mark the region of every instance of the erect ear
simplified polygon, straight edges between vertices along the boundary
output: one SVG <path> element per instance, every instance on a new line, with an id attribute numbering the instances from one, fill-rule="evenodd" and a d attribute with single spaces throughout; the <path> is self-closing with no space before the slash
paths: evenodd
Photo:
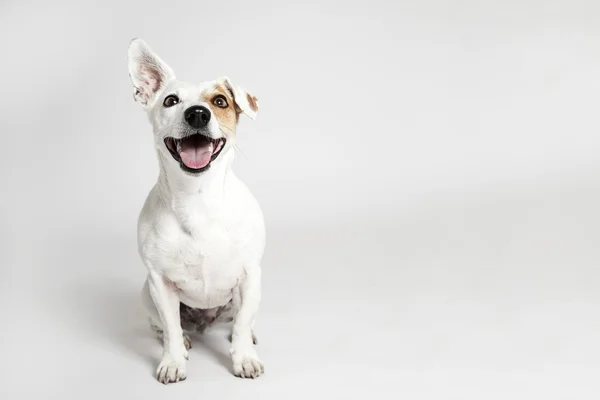
<path id="1" fill-rule="evenodd" d="M 155 54 L 149 46 L 141 39 L 135 38 L 130 43 L 128 50 L 128 63 L 129 75 L 134 88 L 134 99 L 145 108 L 152 106 L 156 99 L 157 95 L 166 85 L 171 80 L 176 78 L 171 68 Z"/>
<path id="2" fill-rule="evenodd" d="M 242 112 L 252 119 L 255 119 L 259 108 L 258 103 L 258 99 L 254 96 L 250 94 L 240 87 L 232 83 L 230 79 L 225 76 L 220 79 L 220 82 L 230 91 L 233 96 L 237 111 Z"/>

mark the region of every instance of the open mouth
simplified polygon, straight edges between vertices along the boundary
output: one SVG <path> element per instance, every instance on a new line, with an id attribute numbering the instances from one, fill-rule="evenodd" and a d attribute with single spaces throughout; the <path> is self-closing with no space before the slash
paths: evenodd
<path id="1" fill-rule="evenodd" d="M 210 163 L 216 159 L 226 143 L 226 138 L 213 139 L 198 133 L 179 139 L 168 137 L 164 139 L 165 145 L 175 160 L 179 162 L 181 168 L 185 171 L 193 173 L 197 173 L 205 171 L 210 167 Z"/>

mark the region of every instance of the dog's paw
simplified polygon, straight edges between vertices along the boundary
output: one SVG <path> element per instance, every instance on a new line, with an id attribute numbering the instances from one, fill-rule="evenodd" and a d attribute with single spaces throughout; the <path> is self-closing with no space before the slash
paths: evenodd
<path id="1" fill-rule="evenodd" d="M 178 382 L 186 379 L 186 365 L 185 358 L 181 359 L 177 359 L 169 355 L 165 355 L 157 369 L 156 375 L 159 382 L 166 384 Z"/>
<path id="2" fill-rule="evenodd" d="M 259 377 L 264 371 L 264 365 L 259 359 L 255 351 L 251 351 L 238 353 L 239 352 L 232 351 L 233 371 L 235 376 L 243 378 L 249 378 L 253 379 Z"/>

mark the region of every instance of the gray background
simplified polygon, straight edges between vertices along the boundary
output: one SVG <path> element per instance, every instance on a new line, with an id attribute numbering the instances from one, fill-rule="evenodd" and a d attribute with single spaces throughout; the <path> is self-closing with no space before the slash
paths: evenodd
<path id="1" fill-rule="evenodd" d="M 599 204 L 600 4 L 596 1 L 434 1 L 204 2 L 198 1 L 80 2 L 4 0 L 0 7 L 1 151 L 0 289 L 0 398 L 15 399 L 34 393 L 40 398 L 276 398 L 281 399 L 382 397 L 415 399 L 598 398 L 600 382 Z M 133 100 L 127 72 L 127 46 L 132 37 L 143 37 L 184 80 L 201 81 L 227 75 L 261 100 L 258 120 L 242 119 L 238 131 L 240 150 L 235 169 L 262 203 L 269 231 L 264 266 L 264 298 L 257 327 L 266 374 L 254 382 L 232 377 L 224 330 L 214 330 L 192 349 L 186 382 L 164 387 L 152 378 L 161 352 L 139 312 L 138 295 L 145 273 L 136 253 L 135 224 L 140 207 L 158 172 L 148 121 Z"/>

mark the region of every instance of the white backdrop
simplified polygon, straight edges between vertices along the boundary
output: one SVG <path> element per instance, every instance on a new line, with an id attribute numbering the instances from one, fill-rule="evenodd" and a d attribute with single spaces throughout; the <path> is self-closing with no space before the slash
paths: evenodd
<path id="1" fill-rule="evenodd" d="M 299 398 L 326 394 L 352 398 L 390 391 L 409 398 L 597 398 L 600 349 L 599 211 L 600 3 L 592 1 L 402 1 L 207 2 L 193 1 L 85 2 L 4 1 L 0 6 L 2 172 L 1 278 L 0 391 L 15 399 L 35 392 L 49 398 L 77 395 L 195 396 Z M 192 351 L 187 382 L 164 388 L 151 377 L 161 350 L 135 309 L 144 273 L 135 249 L 135 224 L 140 207 L 158 172 L 148 121 L 133 100 L 127 72 L 127 45 L 133 37 L 143 37 L 183 80 L 200 81 L 227 75 L 261 100 L 257 121 L 242 118 L 238 132 L 240 153 L 235 168 L 260 201 L 268 221 L 268 244 L 263 267 L 265 294 L 257 329 L 267 373 L 254 383 L 232 378 L 223 334 L 210 335 Z"/>

